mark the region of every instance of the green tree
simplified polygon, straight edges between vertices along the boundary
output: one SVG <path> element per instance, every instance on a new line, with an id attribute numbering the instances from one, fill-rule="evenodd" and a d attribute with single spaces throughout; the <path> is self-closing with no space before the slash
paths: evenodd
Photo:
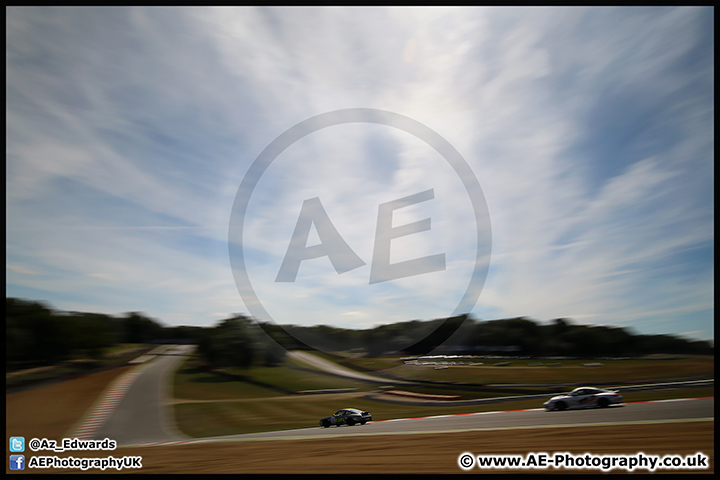
<path id="1" fill-rule="evenodd" d="M 136 312 L 129 312 L 124 315 L 121 320 L 123 332 L 123 343 L 146 343 L 163 337 L 163 326 L 159 323 L 142 313 Z"/>
<path id="2" fill-rule="evenodd" d="M 250 330 L 250 320 L 241 314 L 224 320 L 199 341 L 199 349 L 201 354 L 211 365 L 222 367 L 237 367 L 246 368 L 252 365 L 255 358 L 255 351 L 253 339 Z"/>

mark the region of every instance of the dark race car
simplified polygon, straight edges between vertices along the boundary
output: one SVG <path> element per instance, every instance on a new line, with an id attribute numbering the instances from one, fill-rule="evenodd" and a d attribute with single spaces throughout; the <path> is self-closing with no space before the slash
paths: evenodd
<path id="1" fill-rule="evenodd" d="M 372 421 L 372 415 L 368 412 L 353 408 L 346 408 L 340 410 L 331 416 L 325 417 L 320 420 L 320 425 L 327 428 L 333 425 L 339 426 L 344 425 L 352 426 L 359 423 L 359 424 L 363 425 L 369 421 Z"/>

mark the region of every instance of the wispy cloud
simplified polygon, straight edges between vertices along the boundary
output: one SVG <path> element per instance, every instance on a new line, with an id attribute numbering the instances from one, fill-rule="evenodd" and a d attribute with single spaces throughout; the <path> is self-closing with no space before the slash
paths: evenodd
<path id="1" fill-rule="evenodd" d="M 464 156 L 481 184 L 490 214 L 493 246 L 488 279 L 474 312 L 480 318 L 523 315 L 544 320 L 560 317 L 632 327 L 644 332 L 683 333 L 713 339 L 714 234 L 713 29 L 711 8 L 135 8 L 9 8 L 7 12 L 6 293 L 33 295 L 63 308 L 86 306 L 107 311 L 143 310 L 167 322 L 204 324 L 247 308 L 237 293 L 227 255 L 228 225 L 237 188 L 256 157 L 279 134 L 311 116 L 342 108 L 377 108 L 405 115 L 438 132 Z M 244 244 L 253 284 L 268 311 L 282 323 L 330 323 L 360 327 L 412 318 L 430 318 L 452 309 L 466 287 L 474 258 L 473 213 L 459 178 L 437 152 L 409 133 L 381 125 L 351 124 L 331 127 L 307 136 L 279 155 L 260 181 L 248 207 Z M 338 276 L 326 258 L 302 262 L 295 284 L 274 283 L 303 201 L 318 196 L 337 229 L 366 266 Z M 433 188 L 435 197 L 421 207 L 396 210 L 396 226 L 431 218 L 432 230 L 393 241 L 393 262 L 443 252 L 447 259 L 445 271 L 368 286 L 379 204 Z"/>

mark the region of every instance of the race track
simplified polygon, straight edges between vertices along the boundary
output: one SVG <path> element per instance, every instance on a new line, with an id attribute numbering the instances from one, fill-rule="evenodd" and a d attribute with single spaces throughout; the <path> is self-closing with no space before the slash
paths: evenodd
<path id="1" fill-rule="evenodd" d="M 187 438 L 175 429 L 172 414 L 172 407 L 167 405 L 167 399 L 171 396 L 169 393 L 171 376 L 181 362 L 191 350 L 191 346 L 173 346 L 146 363 L 142 364 L 125 377 L 134 377 L 115 405 L 107 411 L 107 415 L 90 436 L 97 439 L 111 438 L 117 441 L 119 445 L 138 443 L 172 441 L 181 440 Z"/>
<path id="2" fill-rule="evenodd" d="M 463 432 L 484 430 L 532 428 L 557 426 L 598 425 L 668 422 L 714 418 L 714 398 L 702 398 L 628 404 L 601 409 L 577 410 L 558 412 L 546 412 L 542 409 L 515 411 L 502 411 L 403 419 L 397 420 L 376 421 L 363 425 L 324 428 L 318 427 L 190 440 L 181 443 L 191 443 L 197 441 L 205 441 L 275 439 L 281 440 L 322 438 L 348 436 L 441 433 Z"/>
<path id="3" fill-rule="evenodd" d="M 108 403 L 107 412 L 100 413 L 95 425 L 92 414 L 86 422 L 87 438 L 114 439 L 121 445 L 169 444 L 227 440 L 307 439 L 328 437 L 433 433 L 475 431 L 489 429 L 514 429 L 558 426 L 631 424 L 641 422 L 660 422 L 705 419 L 714 419 L 714 398 L 673 400 L 626 404 L 603 409 L 575 410 L 559 412 L 546 412 L 542 409 L 515 411 L 500 411 L 403 419 L 383 419 L 379 406 L 373 413 L 375 421 L 364 425 L 323 428 L 319 426 L 308 428 L 200 439 L 190 439 L 176 430 L 172 416 L 172 407 L 168 404 L 170 379 L 173 372 L 190 351 L 188 346 L 173 346 L 146 364 L 142 364 L 125 377 L 130 379 L 116 401 Z"/>

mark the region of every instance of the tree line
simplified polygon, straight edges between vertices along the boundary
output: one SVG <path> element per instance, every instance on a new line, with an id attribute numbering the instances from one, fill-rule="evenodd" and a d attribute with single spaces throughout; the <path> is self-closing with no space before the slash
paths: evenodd
<path id="1" fill-rule="evenodd" d="M 355 330 L 325 326 L 302 327 L 261 324 L 264 330 L 279 343 L 289 349 L 316 348 L 326 351 L 340 350 L 344 351 L 355 350 L 365 352 L 369 355 L 397 354 L 420 355 L 432 352 L 481 355 L 485 354 L 533 356 L 569 356 L 578 357 L 623 356 L 633 357 L 651 354 L 714 354 L 714 345 L 708 341 L 686 339 L 678 336 L 665 334 L 637 334 L 624 327 L 574 324 L 572 320 L 561 318 L 546 322 L 539 322 L 525 317 L 491 320 L 477 320 L 467 315 L 427 321 L 417 320 L 384 325 L 364 330 Z"/>
<path id="2" fill-rule="evenodd" d="M 109 347 L 121 343 L 146 343 L 162 337 L 165 333 L 165 327 L 155 320 L 137 312 L 129 312 L 117 317 L 100 313 L 72 312 L 58 311 L 42 302 L 13 298 L 6 298 L 6 362 L 8 366 L 24 365 L 22 366 L 48 365 L 79 356 L 95 359 L 100 358 Z"/>
<path id="3" fill-rule="evenodd" d="M 114 345 L 125 343 L 133 344 L 166 343 L 193 343 L 198 345 L 198 350 L 208 364 L 224 367 L 231 366 L 248 367 L 252 365 L 275 365 L 282 362 L 285 349 L 269 338 L 255 322 L 243 315 L 235 315 L 211 327 L 185 326 L 167 326 L 141 312 L 129 312 L 116 316 L 106 314 L 55 310 L 43 302 L 14 298 L 6 298 L 6 369 L 13 369 L 49 365 L 76 358 L 100 359 Z"/>
<path id="4" fill-rule="evenodd" d="M 286 350 L 305 349 L 345 352 L 353 351 L 372 356 L 388 354 L 419 355 L 433 352 L 463 354 L 507 354 L 529 356 L 564 356 L 587 357 L 610 356 L 638 356 L 650 354 L 714 354 L 714 347 L 710 341 L 690 340 L 672 335 L 650 335 L 636 334 L 627 328 L 575 324 L 569 319 L 558 319 L 548 322 L 539 322 L 525 317 L 483 321 L 464 315 L 427 321 L 413 320 L 359 330 L 321 325 L 315 326 L 279 325 L 257 322 L 245 315 L 237 314 L 208 327 L 188 326 L 168 327 L 140 312 L 130 312 L 117 316 L 98 313 L 58 311 L 41 302 L 6 297 L 6 367 L 13 368 L 53 364 L 72 358 L 100 358 L 112 346 L 120 343 L 185 342 L 197 344 L 199 353 L 207 364 L 219 367 L 281 364 Z"/>

